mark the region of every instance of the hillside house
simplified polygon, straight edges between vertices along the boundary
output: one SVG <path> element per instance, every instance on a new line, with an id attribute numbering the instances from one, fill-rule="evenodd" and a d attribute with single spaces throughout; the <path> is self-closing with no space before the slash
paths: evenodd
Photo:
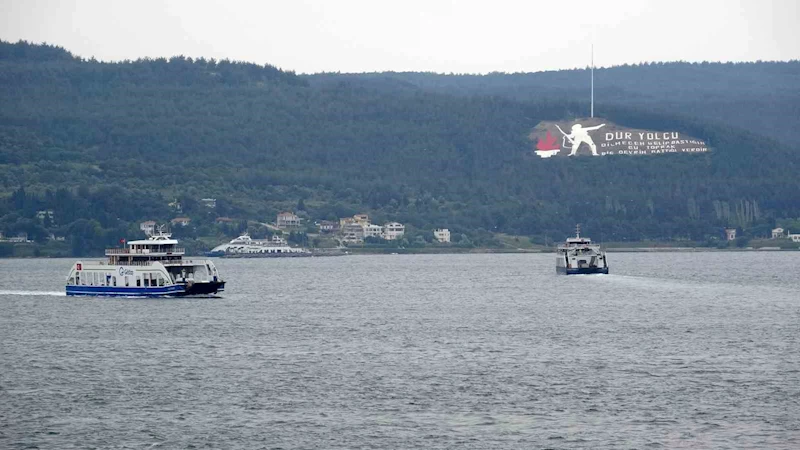
<path id="1" fill-rule="evenodd" d="M 403 224 L 396 222 L 391 222 L 383 225 L 383 235 L 384 239 L 389 240 L 396 240 L 404 235 L 405 228 Z"/>
<path id="2" fill-rule="evenodd" d="M 785 231 L 783 228 L 779 227 L 772 230 L 772 239 L 778 239 L 785 238 L 786 236 Z"/>
<path id="3" fill-rule="evenodd" d="M 337 222 L 324 220 L 319 223 L 320 233 L 334 233 L 338 231 L 341 225 Z"/>
<path id="4" fill-rule="evenodd" d="M 363 226 L 364 234 L 364 238 L 370 237 L 374 237 L 383 238 L 383 227 L 379 225 L 369 224 Z"/>
<path id="5" fill-rule="evenodd" d="M 142 230 L 146 235 L 150 236 L 154 234 L 157 224 L 155 221 L 149 220 L 150 221 L 145 221 L 140 223 L 140 230 Z"/>
<path id="6" fill-rule="evenodd" d="M 365 236 L 364 228 L 361 224 L 355 223 L 349 223 L 341 228 L 341 233 L 345 242 L 359 243 L 364 241 L 363 240 Z"/>
<path id="7" fill-rule="evenodd" d="M 277 227 L 281 228 L 285 228 L 296 227 L 300 226 L 300 218 L 292 212 L 282 212 L 277 215 L 276 222 Z"/>
<path id="8" fill-rule="evenodd" d="M 2 233 L 0 233 L 0 242 L 17 243 L 29 243 L 34 242 L 28 238 L 28 234 L 24 232 L 20 232 L 15 236 L 4 237 Z"/>
<path id="9" fill-rule="evenodd" d="M 433 233 L 436 240 L 441 243 L 450 243 L 451 241 L 451 235 L 449 229 L 436 229 Z"/>
<path id="10" fill-rule="evenodd" d="M 50 223 L 52 223 L 54 218 L 54 214 L 53 210 L 39 210 L 41 211 L 37 211 L 37 219 L 41 221 L 45 221 L 45 219 L 49 220 Z"/>
<path id="11" fill-rule="evenodd" d="M 174 226 L 181 226 L 183 227 L 188 226 L 191 221 L 191 219 L 187 217 L 177 217 L 171 220 L 171 224 Z"/>

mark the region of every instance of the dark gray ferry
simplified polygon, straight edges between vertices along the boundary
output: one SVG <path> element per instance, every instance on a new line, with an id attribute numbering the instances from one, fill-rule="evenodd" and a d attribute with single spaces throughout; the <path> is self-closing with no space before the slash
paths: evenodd
<path id="1" fill-rule="evenodd" d="M 600 244 L 592 244 L 591 239 L 580 236 L 580 227 L 576 226 L 576 236 L 571 238 L 567 238 L 564 244 L 559 245 L 557 249 L 557 273 L 566 275 L 581 274 L 609 274 L 609 269 L 605 252 L 601 250 Z"/>

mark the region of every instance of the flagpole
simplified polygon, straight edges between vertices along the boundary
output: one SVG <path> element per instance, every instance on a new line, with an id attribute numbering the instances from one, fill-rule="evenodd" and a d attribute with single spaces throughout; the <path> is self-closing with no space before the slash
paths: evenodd
<path id="1" fill-rule="evenodd" d="M 594 71 L 593 52 L 593 45 L 592 43 L 591 54 L 591 109 L 590 113 L 592 118 L 594 117 L 594 84 L 593 75 Z"/>

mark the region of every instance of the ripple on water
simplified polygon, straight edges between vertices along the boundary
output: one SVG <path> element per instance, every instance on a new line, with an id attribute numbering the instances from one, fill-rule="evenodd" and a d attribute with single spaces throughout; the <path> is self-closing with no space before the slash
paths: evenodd
<path id="1" fill-rule="evenodd" d="M 221 298 L 136 300 L 63 297 L 63 278 L 72 260 L 18 260 L 12 265 L 0 260 L 0 310 L 0 448 L 688 448 L 800 448 L 800 360 L 797 324 L 800 311 L 800 273 L 794 253 L 613 254 L 613 275 L 594 277 L 556 277 L 552 255 L 446 255 L 243 260 L 220 260 L 217 265 L 228 279 L 228 290 Z M 772 267 L 788 268 L 777 280 Z"/>

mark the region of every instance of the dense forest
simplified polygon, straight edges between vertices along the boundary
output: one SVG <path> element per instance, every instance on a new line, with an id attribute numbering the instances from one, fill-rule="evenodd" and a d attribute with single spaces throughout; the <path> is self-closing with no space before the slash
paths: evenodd
<path id="1" fill-rule="evenodd" d="M 633 128 L 680 131 L 705 140 L 714 150 L 705 154 L 541 160 L 533 155 L 528 133 L 539 121 L 583 117 L 589 112 L 581 90 L 585 70 L 538 74 L 467 76 L 425 74 L 299 75 L 268 65 L 178 57 L 109 63 L 77 58 L 60 47 L 0 41 L 0 231 L 9 236 L 24 232 L 40 243 L 64 235 L 64 254 L 93 254 L 123 238 L 136 237 L 139 220 L 166 222 L 179 215 L 192 217 L 192 227 L 181 232 L 186 240 L 235 234 L 258 222 L 274 221 L 277 211 L 293 210 L 309 222 L 367 212 L 375 222 L 398 221 L 407 224 L 410 243 L 429 241 L 432 228 L 446 227 L 470 245 L 495 246 L 494 232 L 526 236 L 535 242 L 564 238 L 579 221 L 588 235 L 605 241 L 660 240 L 712 241 L 721 237 L 723 227 L 737 227 L 744 237 L 766 236 L 771 228 L 800 216 L 799 146 L 789 137 L 798 132 L 798 81 L 800 65 L 793 63 L 628 66 L 601 71 L 624 86 L 600 95 L 603 117 Z M 717 83 L 694 74 L 698 69 L 719 77 Z M 202 206 L 201 198 L 217 198 L 216 208 Z M 218 217 L 234 218 L 220 226 Z M 720 89 L 720 78 L 731 89 Z M 659 101 L 670 96 L 676 103 Z M 181 203 L 180 212 L 169 204 Z"/>
<path id="2" fill-rule="evenodd" d="M 596 69 L 594 75 L 596 111 L 603 115 L 607 106 L 622 105 L 644 110 L 689 116 L 710 123 L 733 126 L 782 140 L 799 148 L 800 134 L 800 61 L 784 62 L 730 63 L 686 63 L 680 62 L 639 64 Z M 517 100 L 541 102 L 546 99 L 558 101 L 584 101 L 590 96 L 589 69 L 526 73 L 494 73 L 482 75 L 415 73 L 317 74 L 306 77 L 314 86 L 339 82 L 343 79 L 353 80 L 390 90 L 416 89 L 462 96 L 500 96 Z"/>

